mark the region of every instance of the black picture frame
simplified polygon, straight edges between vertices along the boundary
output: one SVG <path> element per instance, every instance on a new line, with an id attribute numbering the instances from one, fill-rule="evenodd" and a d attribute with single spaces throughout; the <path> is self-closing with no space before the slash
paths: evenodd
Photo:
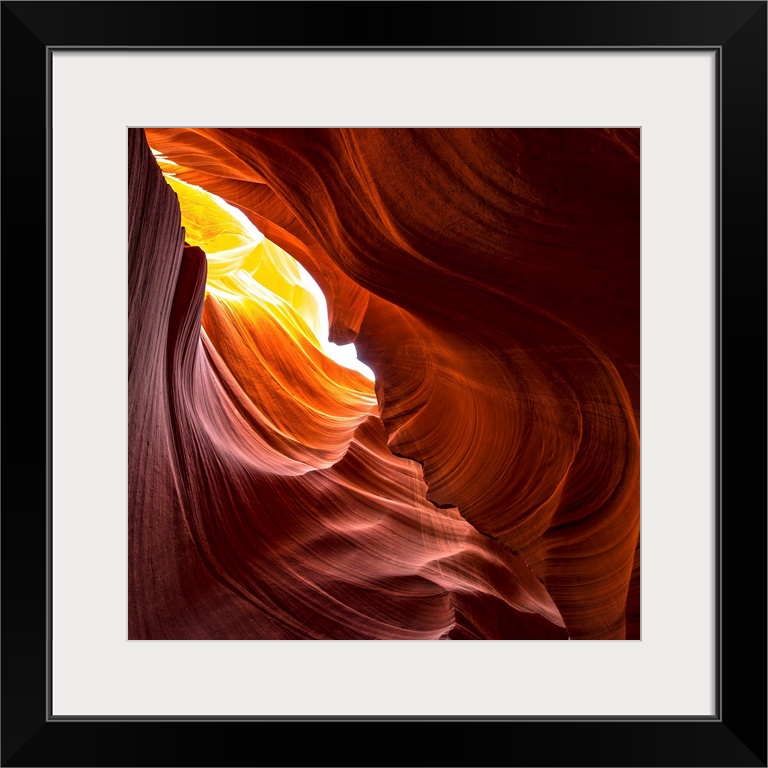
<path id="1" fill-rule="evenodd" d="M 766 633 L 766 64 L 767 2 L 692 2 L 381 2 L 2 2 L 3 218 L 5 325 L 3 336 L 5 370 L 3 400 L 6 416 L 2 526 L 2 766 L 430 765 L 459 766 L 765 766 L 767 758 Z M 718 382 L 718 560 L 717 716 L 709 718 L 436 719 L 270 719 L 242 721 L 220 719 L 62 720 L 49 718 L 49 570 L 51 354 L 50 222 L 49 81 L 51 50 L 64 47 L 105 49 L 186 47 L 487 48 L 704 48 L 717 51 L 719 66 L 719 127 Z M 327 33 L 328 15 L 345 21 Z M 32 376 L 29 362 L 40 365 Z"/>

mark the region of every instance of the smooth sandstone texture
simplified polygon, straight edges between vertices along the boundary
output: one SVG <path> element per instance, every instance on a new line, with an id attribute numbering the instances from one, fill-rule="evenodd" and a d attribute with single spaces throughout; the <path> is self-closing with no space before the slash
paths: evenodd
<path id="1" fill-rule="evenodd" d="M 566 639 L 639 638 L 639 131 L 576 129 L 148 129 L 129 132 L 129 524 L 129 632 L 132 639 Z M 227 265 L 184 242 L 179 204 L 147 144 L 174 162 L 177 178 L 218 195 L 245 213 L 268 238 L 245 271 L 258 281 L 257 263 L 278 263 L 284 248 L 314 276 L 328 299 L 331 339 L 355 342 L 360 356 L 376 373 L 376 385 L 324 357 L 289 306 L 253 288 L 246 302 L 217 292 L 212 282 Z"/>

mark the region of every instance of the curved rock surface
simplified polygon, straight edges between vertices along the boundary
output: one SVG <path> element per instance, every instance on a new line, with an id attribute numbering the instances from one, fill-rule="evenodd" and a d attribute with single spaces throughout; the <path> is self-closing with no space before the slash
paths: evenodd
<path id="1" fill-rule="evenodd" d="M 639 130 L 552 129 L 149 129 L 130 131 L 129 355 L 130 629 L 131 638 L 631 639 L 639 637 Z M 376 373 L 375 396 L 365 378 L 325 358 L 300 320 L 283 307 L 286 291 L 275 300 L 253 288 L 245 301 L 211 289 L 213 279 L 230 280 L 232 263 L 185 243 L 179 204 L 145 141 L 174 162 L 176 178 L 214 193 L 244 212 L 268 239 L 237 263 L 239 280 L 258 279 L 257 264 L 277 263 L 286 250 L 316 278 L 327 298 L 332 340 L 355 341 L 359 355 Z"/>

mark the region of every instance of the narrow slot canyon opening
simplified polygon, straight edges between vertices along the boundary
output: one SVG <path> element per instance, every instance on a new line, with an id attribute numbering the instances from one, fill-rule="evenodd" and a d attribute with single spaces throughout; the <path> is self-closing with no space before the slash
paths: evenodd
<path id="1" fill-rule="evenodd" d="M 165 178 L 178 197 L 187 244 L 201 248 L 206 254 L 208 266 L 206 293 L 226 300 L 240 302 L 254 301 L 280 315 L 280 309 L 287 310 L 298 327 L 292 329 L 292 336 L 301 333 L 329 358 L 345 368 L 357 371 L 370 381 L 372 393 L 376 374 L 358 358 L 354 342 L 342 345 L 330 341 L 327 300 L 321 288 L 304 266 L 286 251 L 267 239 L 244 213 L 215 194 L 177 178 L 174 171 L 175 163 L 162 155 L 158 150 L 151 149 Z"/>

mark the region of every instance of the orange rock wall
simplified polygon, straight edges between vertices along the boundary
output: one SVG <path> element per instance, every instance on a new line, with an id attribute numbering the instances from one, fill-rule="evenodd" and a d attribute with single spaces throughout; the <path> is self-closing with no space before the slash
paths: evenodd
<path id="1" fill-rule="evenodd" d="M 639 637 L 639 345 L 640 235 L 639 130 L 576 129 L 134 129 L 129 134 L 129 567 L 129 631 L 133 639 L 521 639 L 630 639 Z M 269 239 L 305 266 L 327 296 L 332 340 L 355 341 L 359 356 L 376 372 L 375 397 L 363 377 L 308 351 L 269 314 L 206 293 L 207 258 L 199 248 L 185 247 L 178 203 L 148 146 L 177 163 L 177 178 L 211 191 L 244 212 Z"/>

